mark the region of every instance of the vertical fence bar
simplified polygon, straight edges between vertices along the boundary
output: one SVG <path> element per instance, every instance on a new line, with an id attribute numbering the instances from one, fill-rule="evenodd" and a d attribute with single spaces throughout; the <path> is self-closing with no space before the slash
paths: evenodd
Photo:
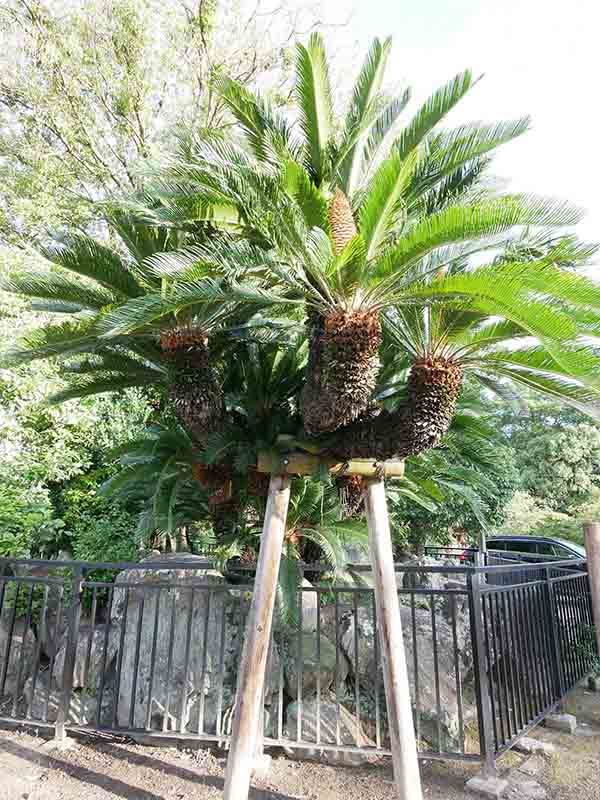
<path id="1" fill-rule="evenodd" d="M 97 587 L 93 586 L 92 606 L 90 620 L 90 628 L 88 636 L 88 641 L 85 658 L 83 678 L 83 689 L 81 693 L 80 718 L 80 724 L 84 724 L 84 709 L 89 694 L 88 685 L 92 646 L 94 637 L 94 633 L 97 608 Z"/>
<path id="2" fill-rule="evenodd" d="M 0 699 L 4 694 L 10 660 L 17 610 L 18 599 L 21 585 L 19 582 L 16 582 L 16 587 L 15 591 L 14 604 L 12 608 L 9 625 L 7 633 L 7 643 L 2 672 L 0 679 Z"/>
<path id="3" fill-rule="evenodd" d="M 464 721 L 463 710 L 462 684 L 460 670 L 456 612 L 456 598 L 454 594 L 449 594 L 453 653 L 454 659 L 455 681 L 459 729 L 459 734 L 460 752 L 464 754 L 465 746 Z"/>
<path id="4" fill-rule="evenodd" d="M 195 591 L 192 586 L 190 594 L 190 602 L 186 630 L 186 638 L 183 677 L 179 721 L 179 731 L 183 733 L 187 725 L 187 721 L 185 715 L 187 704 L 187 686 L 189 674 L 190 657 L 191 653 L 192 625 L 195 600 Z"/>
<path id="5" fill-rule="evenodd" d="M 48 672 L 48 678 L 44 712 L 43 721 L 47 723 L 48 717 L 49 706 L 52 689 L 52 678 L 54 670 L 57 649 L 56 644 L 58 641 L 60 627 L 63 613 L 64 585 L 58 586 L 58 599 L 56 617 L 54 629 L 54 639 Z"/>
<path id="6" fill-rule="evenodd" d="M 475 684 L 477 704 L 480 747 L 484 770 L 488 774 L 496 774 L 495 758 L 494 732 L 490 692 L 489 677 L 487 672 L 484 633 L 483 627 L 485 618 L 484 614 L 482 589 L 479 576 L 474 580 L 476 574 L 471 571 L 467 577 L 467 583 L 469 598 L 471 632 L 475 671 Z"/>
<path id="7" fill-rule="evenodd" d="M 129 587 L 124 587 L 125 596 L 123 609 L 123 613 L 119 643 L 119 650 L 117 662 L 117 672 L 115 684 L 115 693 L 113 707 L 112 726 L 116 729 L 118 722 L 118 713 L 120 689 L 125 639 L 127 624 L 129 601 Z"/>
<path id="8" fill-rule="evenodd" d="M 547 599 L 549 616 L 548 623 L 549 621 L 548 631 L 550 635 L 553 649 L 555 672 L 555 696 L 557 700 L 561 700 L 564 696 L 565 692 L 565 684 L 562 660 L 562 650 L 560 638 L 560 628 L 561 628 L 556 601 L 554 585 L 550 576 L 550 570 L 547 566 L 544 571 L 545 573 L 545 588 L 547 595 Z"/>
<path id="9" fill-rule="evenodd" d="M 68 720 L 69 710 L 72 697 L 74 670 L 81 612 L 81 598 L 83 579 L 83 569 L 80 565 L 74 569 L 71 584 L 72 595 L 68 621 L 68 629 L 62 679 L 62 691 L 55 726 L 55 738 L 63 741 L 66 737 L 65 727 Z M 52 680 L 52 675 L 50 675 L 49 684 Z"/>
<path id="10" fill-rule="evenodd" d="M 26 719 L 30 719 L 33 702 L 34 701 L 39 671 L 42 646 L 42 634 L 46 621 L 47 608 L 49 589 L 47 582 L 44 586 L 43 600 L 40 618 L 40 626 L 37 639 L 33 665 L 31 695 L 25 713 Z"/>
<path id="11" fill-rule="evenodd" d="M 34 583 L 30 583 L 28 592 L 27 609 L 25 619 L 23 625 L 23 630 L 21 640 L 21 646 L 20 650 L 15 691 L 13 698 L 12 713 L 13 717 L 17 717 L 20 696 L 24 665 L 25 654 L 27 639 L 31 623 L 31 617 L 34 587 Z"/>
<path id="12" fill-rule="evenodd" d="M 201 669 L 200 694 L 198 705 L 198 733 L 203 734 L 204 732 L 206 684 L 207 663 L 208 655 L 208 640 L 210 616 L 211 604 L 211 594 L 210 590 L 203 590 L 205 595 L 205 607 L 203 619 L 203 623 L 204 627 L 203 632 L 202 655 L 202 665 Z"/>
<path id="13" fill-rule="evenodd" d="M 138 612 L 134 661 L 132 686 L 130 700 L 130 705 L 128 723 L 130 728 L 133 728 L 135 724 L 135 714 L 137 685 L 137 681 L 139 670 L 141 639 L 145 600 L 145 591 L 142 589 Z"/>

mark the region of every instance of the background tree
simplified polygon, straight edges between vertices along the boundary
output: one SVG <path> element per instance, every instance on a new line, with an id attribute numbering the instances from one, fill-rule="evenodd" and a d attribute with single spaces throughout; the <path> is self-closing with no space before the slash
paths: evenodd
<path id="1" fill-rule="evenodd" d="M 52 229 L 87 229 L 95 217 L 94 202 L 110 194 L 125 194 L 141 188 L 144 163 L 159 156 L 181 127 L 217 129 L 226 122 L 227 110 L 213 84 L 222 73 L 232 76 L 242 84 L 262 84 L 285 102 L 285 86 L 290 64 L 289 49 L 296 36 L 321 20 L 315 6 L 307 2 L 275 7 L 238 0 L 196 2 L 188 0 L 7 0 L 0 9 L 0 172 L 3 190 L 0 202 L 0 242 L 24 244 Z"/>

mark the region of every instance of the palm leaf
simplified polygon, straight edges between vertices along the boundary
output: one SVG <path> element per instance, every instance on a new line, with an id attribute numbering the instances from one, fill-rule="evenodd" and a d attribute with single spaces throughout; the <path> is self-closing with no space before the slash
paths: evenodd
<path id="1" fill-rule="evenodd" d="M 326 154 L 333 131 L 333 107 L 328 65 L 323 40 L 320 34 L 314 32 L 310 37 L 307 45 L 297 44 L 296 91 L 300 109 L 300 125 L 305 138 L 307 150 L 307 165 L 317 184 L 321 183 L 325 174 Z"/>
<path id="2" fill-rule="evenodd" d="M 418 111 L 394 143 L 394 147 L 397 151 L 401 159 L 404 159 L 449 112 L 464 96 L 473 85 L 472 73 L 468 70 L 457 75 L 454 79 L 434 93 Z"/>
<path id="3" fill-rule="evenodd" d="M 387 38 L 383 43 L 378 39 L 374 40 L 354 86 L 351 102 L 346 118 L 345 129 L 340 148 L 345 154 L 343 160 L 338 169 L 338 174 L 341 187 L 350 197 L 357 182 L 362 160 L 362 150 L 360 138 L 365 129 L 365 120 L 370 120 L 369 112 L 380 91 L 391 46 L 391 39 Z"/>

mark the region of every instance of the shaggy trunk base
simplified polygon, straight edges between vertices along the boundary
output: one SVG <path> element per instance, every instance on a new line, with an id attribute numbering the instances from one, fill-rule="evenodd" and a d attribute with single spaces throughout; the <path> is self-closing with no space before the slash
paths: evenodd
<path id="1" fill-rule="evenodd" d="M 375 419 L 352 425 L 340 433 L 332 449 L 338 455 L 346 459 L 355 458 L 372 458 L 378 461 L 390 459 L 401 459 L 418 454 L 436 446 L 448 430 L 454 416 L 462 382 L 461 366 L 445 358 L 426 357 L 413 364 L 408 383 L 408 398 L 398 410 L 392 413 L 384 412 Z"/>
<path id="2" fill-rule="evenodd" d="M 342 515 L 342 519 L 349 519 L 361 513 L 364 509 L 363 483 L 361 477 L 357 475 L 343 475 L 335 480 L 335 484 L 340 501 Z"/>
<path id="3" fill-rule="evenodd" d="M 210 434 L 220 429 L 224 414 L 223 396 L 214 371 L 210 365 L 207 335 L 202 330 L 182 327 L 161 332 L 161 347 L 173 367 L 173 377 L 168 393 L 178 419 L 196 441 L 203 444 Z"/>
<path id="4" fill-rule="evenodd" d="M 305 429 L 309 435 L 317 435 L 334 431 L 355 421 L 368 412 L 379 369 L 378 351 L 381 340 L 381 330 L 378 313 L 339 310 L 324 318 L 320 317 L 311 320 L 310 349 L 306 383 L 301 396 L 301 407 Z"/>

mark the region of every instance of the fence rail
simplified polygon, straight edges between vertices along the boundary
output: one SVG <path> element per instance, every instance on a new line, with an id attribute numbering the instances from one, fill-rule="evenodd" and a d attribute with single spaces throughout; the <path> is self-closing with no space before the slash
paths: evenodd
<path id="1" fill-rule="evenodd" d="M 242 571 L 244 581 L 231 585 L 212 569 L 210 561 L 194 557 L 166 557 L 134 564 L 0 560 L 0 720 L 54 726 L 60 735 L 66 729 L 102 730 L 128 735 L 163 736 L 228 743 L 230 735 L 240 657 L 252 589 L 252 571 Z M 590 669 L 594 656 L 589 588 L 584 562 L 472 566 L 447 553 L 447 561 L 436 565 L 398 564 L 396 573 L 420 757 L 492 761 L 553 708 Z M 354 567 L 355 584 L 328 583 L 322 568 L 311 566 L 290 616 L 279 615 L 271 642 L 263 702 L 264 743 L 331 760 L 367 760 L 391 754 L 370 568 Z"/>

